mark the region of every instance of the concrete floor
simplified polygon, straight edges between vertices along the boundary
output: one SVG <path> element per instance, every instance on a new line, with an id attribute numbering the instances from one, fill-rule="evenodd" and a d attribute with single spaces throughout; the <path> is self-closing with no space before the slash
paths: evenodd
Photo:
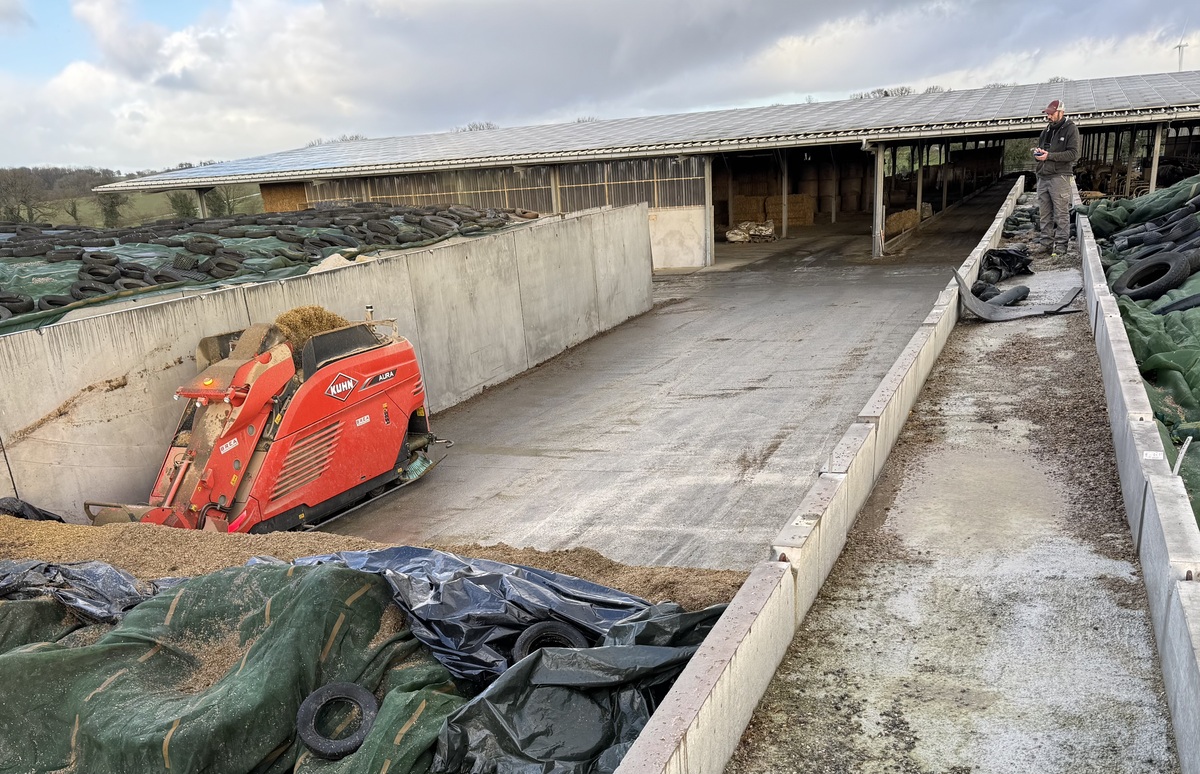
<path id="1" fill-rule="evenodd" d="M 955 329 L 833 571 L 807 615 L 726 771 L 730 774 L 768 772 L 949 774 L 1163 773 L 1179 771 L 1140 568 L 1124 516 L 1099 367 L 1085 314 L 989 323 L 965 320 Z M 1063 289 L 1082 280 L 1073 268 L 1021 278 L 1031 289 L 1031 302 L 1061 297 Z"/>
<path id="2" fill-rule="evenodd" d="M 461 405 L 433 417 L 434 431 L 457 442 L 440 466 L 420 482 L 329 525 L 329 531 L 394 543 L 501 542 L 547 550 L 586 546 L 625 564 L 747 569 L 767 556 L 767 545 L 809 487 L 818 468 L 926 314 L 940 289 L 986 230 L 1008 189 L 1003 185 L 943 214 L 899 255 L 879 262 L 869 257 L 870 237 L 847 228 L 816 227 L 796 238 L 770 244 L 718 245 L 718 264 L 705 271 L 656 277 L 653 310 Z"/>

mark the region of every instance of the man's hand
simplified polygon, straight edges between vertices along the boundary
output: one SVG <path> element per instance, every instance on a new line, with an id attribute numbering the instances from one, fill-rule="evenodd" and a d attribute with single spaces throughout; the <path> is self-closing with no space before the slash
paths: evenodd
<path id="1" fill-rule="evenodd" d="M 1048 153 L 1045 149 L 1039 148 L 1035 148 L 1033 154 L 1035 158 L 1039 161 L 1044 161 L 1048 158 Z"/>

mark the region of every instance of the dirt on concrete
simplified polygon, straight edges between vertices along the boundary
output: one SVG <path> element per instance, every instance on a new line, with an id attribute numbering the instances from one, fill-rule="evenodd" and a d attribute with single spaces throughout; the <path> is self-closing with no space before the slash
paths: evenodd
<path id="1" fill-rule="evenodd" d="M 976 774 L 1108 772 L 1170 773 L 1179 771 L 1141 571 L 1124 515 L 1101 378 L 1086 313 L 994 323 L 963 320 L 952 334 L 835 566 L 803 623 L 726 770 L 731 774 L 772 771 L 823 774 Z M 1060 260 L 1041 255 L 1023 284 L 1051 282 L 1062 273 Z"/>
<path id="2" fill-rule="evenodd" d="M 188 530 L 140 524 L 112 524 L 100 527 L 25 520 L 0 515 L 0 559 L 31 559 L 59 563 L 97 560 L 112 564 L 142 579 L 199 575 L 243 564 L 254 556 L 268 556 L 287 561 L 300 557 L 343 551 L 380 549 L 387 544 L 322 532 L 283 532 L 257 535 Z M 730 600 L 747 576 L 747 572 L 669 567 L 639 567 L 619 564 L 590 549 L 543 551 L 500 544 L 490 545 L 469 544 L 428 546 L 470 558 L 477 558 L 541 568 L 575 576 L 656 602 L 671 600 L 692 611 Z"/>
<path id="3" fill-rule="evenodd" d="M 128 375 L 99 381 L 85 387 L 73 396 L 48 413 L 29 425 L 13 433 L 7 442 L 9 448 L 14 447 L 44 426 L 60 418 L 69 416 L 78 404 L 91 394 L 99 392 L 109 392 L 126 387 L 128 383 Z"/>

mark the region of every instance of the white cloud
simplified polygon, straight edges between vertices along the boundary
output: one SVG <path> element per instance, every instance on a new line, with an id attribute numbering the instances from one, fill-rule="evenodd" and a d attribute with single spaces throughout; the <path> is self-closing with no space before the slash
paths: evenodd
<path id="1" fill-rule="evenodd" d="M 131 16 L 132 4 L 129 0 L 72 0 L 72 13 L 86 26 L 98 46 L 105 61 L 116 69 L 134 78 L 141 77 L 155 69 L 161 57 L 161 47 L 167 31 L 156 25 L 137 21 Z"/>
<path id="2" fill-rule="evenodd" d="M 73 62 L 42 83 L 0 74 L 0 88 L 23 97 L 0 114 L 0 166 L 36 163 L 90 165 L 129 169 L 172 166 L 178 162 L 245 157 L 300 146 L 314 138 L 358 132 L 374 137 L 444 130 L 478 119 L 507 126 L 595 116 L 600 118 L 803 100 L 808 93 L 827 99 L 886 85 L 970 87 L 993 81 L 1039 82 L 1057 74 L 1074 78 L 1173 70 L 1181 12 L 1140 0 L 1094 0 L 1087 13 L 1065 0 L 1014 0 L 1002 7 L 980 0 L 854 0 L 819 4 L 777 0 L 610 0 L 604 4 L 545 0 L 232 0 L 224 14 L 211 12 L 184 29 L 168 30 L 138 19 L 129 0 L 73 0 L 73 12 L 94 39 L 99 56 Z M 0 0 L 0 20 L 6 9 L 26 10 L 19 2 Z M 1200 59 L 1200 34 L 1193 33 L 1191 54 Z"/>
<path id="3" fill-rule="evenodd" d="M 0 0 L 0 33 L 10 32 L 29 25 L 33 21 L 23 0 Z"/>

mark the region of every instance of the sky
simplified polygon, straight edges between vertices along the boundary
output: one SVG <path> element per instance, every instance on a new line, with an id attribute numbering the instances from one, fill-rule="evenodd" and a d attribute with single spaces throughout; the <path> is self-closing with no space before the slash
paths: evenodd
<path id="1" fill-rule="evenodd" d="M 1056 76 L 1077 79 L 1177 71 L 1182 39 L 1184 69 L 1200 69 L 1200 6 L 1180 0 L 724 0 L 0 0 L 0 167 L 44 165 L 105 168 L 129 172 L 262 155 L 348 134 L 374 138 L 451 131 L 477 121 L 505 127 L 840 99 L 856 92 L 889 86 L 975 88 L 994 82 L 1039 83 Z"/>

